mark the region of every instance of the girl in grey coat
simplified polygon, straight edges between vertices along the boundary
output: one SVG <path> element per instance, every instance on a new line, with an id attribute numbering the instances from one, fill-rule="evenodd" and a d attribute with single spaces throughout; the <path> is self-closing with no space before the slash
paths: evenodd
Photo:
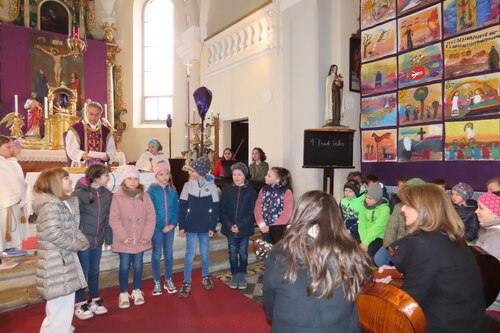
<path id="1" fill-rule="evenodd" d="M 43 298 L 47 300 L 46 307 L 46 316 L 40 329 L 40 333 L 69 332 L 73 329 L 71 325 L 76 290 L 87 286 L 76 252 L 89 248 L 89 244 L 86 238 L 78 228 L 80 215 L 77 198 L 72 198 L 68 195 L 72 190 L 72 182 L 67 171 L 58 168 L 45 171 L 39 176 L 34 186 L 35 198 L 33 204 L 34 211 L 37 215 L 37 235 L 39 244 L 36 277 L 37 289 Z"/>

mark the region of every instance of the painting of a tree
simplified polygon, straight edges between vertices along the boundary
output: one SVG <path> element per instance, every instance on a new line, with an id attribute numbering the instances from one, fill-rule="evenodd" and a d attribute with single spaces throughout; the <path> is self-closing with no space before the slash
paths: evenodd
<path id="1" fill-rule="evenodd" d="M 363 58 L 367 59 L 367 49 L 371 42 L 373 38 L 373 34 L 365 34 L 364 33 L 362 42 L 363 46 Z"/>
<path id="2" fill-rule="evenodd" d="M 419 118 L 422 119 L 423 119 L 424 109 L 425 104 L 424 102 L 427 97 L 429 93 L 429 91 L 427 87 L 421 87 L 416 90 L 415 89 L 414 96 L 413 96 L 415 100 L 420 102 L 421 104 Z"/>

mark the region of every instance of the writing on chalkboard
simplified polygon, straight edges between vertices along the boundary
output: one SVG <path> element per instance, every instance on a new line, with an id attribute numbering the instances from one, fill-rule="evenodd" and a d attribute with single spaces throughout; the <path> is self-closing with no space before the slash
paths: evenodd
<path id="1" fill-rule="evenodd" d="M 353 138 L 354 130 L 340 130 L 342 131 L 319 129 L 304 130 L 304 167 L 314 168 L 335 167 L 352 167 L 353 145 Z"/>
<path id="2" fill-rule="evenodd" d="M 340 140 L 330 139 L 325 140 L 323 139 L 310 139 L 310 143 L 314 148 L 314 146 L 321 147 L 341 147 L 345 146 L 345 142 L 344 142 L 339 139 Z"/>

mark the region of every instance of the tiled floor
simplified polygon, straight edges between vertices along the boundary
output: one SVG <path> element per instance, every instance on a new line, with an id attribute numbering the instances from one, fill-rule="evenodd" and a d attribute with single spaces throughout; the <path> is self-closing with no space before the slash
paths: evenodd
<path id="1" fill-rule="evenodd" d="M 264 265 L 265 261 L 259 258 L 258 261 L 249 265 L 247 269 L 246 279 L 248 283 L 248 287 L 244 290 L 238 289 L 234 289 L 236 290 L 260 304 L 262 304 L 262 283 L 263 279 Z M 229 270 L 225 270 L 214 274 L 219 280 L 229 285 L 231 278 L 231 274 Z"/>

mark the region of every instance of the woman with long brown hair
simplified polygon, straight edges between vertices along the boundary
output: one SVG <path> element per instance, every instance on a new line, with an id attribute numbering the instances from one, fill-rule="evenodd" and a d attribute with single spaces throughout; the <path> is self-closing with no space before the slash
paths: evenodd
<path id="1" fill-rule="evenodd" d="M 284 237 L 268 255 L 264 276 L 264 306 L 268 318 L 272 323 L 271 332 L 360 332 L 355 300 L 371 276 L 368 256 L 349 235 L 340 217 L 338 204 L 332 196 L 320 191 L 311 191 L 306 193 L 299 199 Z"/>
<path id="2" fill-rule="evenodd" d="M 433 184 L 426 184 L 405 187 L 398 193 L 403 203 L 402 211 L 405 217 L 405 221 L 409 234 L 390 245 L 390 250 L 395 268 L 404 275 L 404 281 L 401 288 L 414 298 L 422 308 L 427 320 L 429 332 L 484 332 L 484 312 L 485 308 L 481 278 L 478 266 L 464 239 L 464 225 L 445 192 Z M 390 276 L 377 282 L 390 282 Z M 393 268 L 389 266 L 382 266 L 378 271 Z"/>

